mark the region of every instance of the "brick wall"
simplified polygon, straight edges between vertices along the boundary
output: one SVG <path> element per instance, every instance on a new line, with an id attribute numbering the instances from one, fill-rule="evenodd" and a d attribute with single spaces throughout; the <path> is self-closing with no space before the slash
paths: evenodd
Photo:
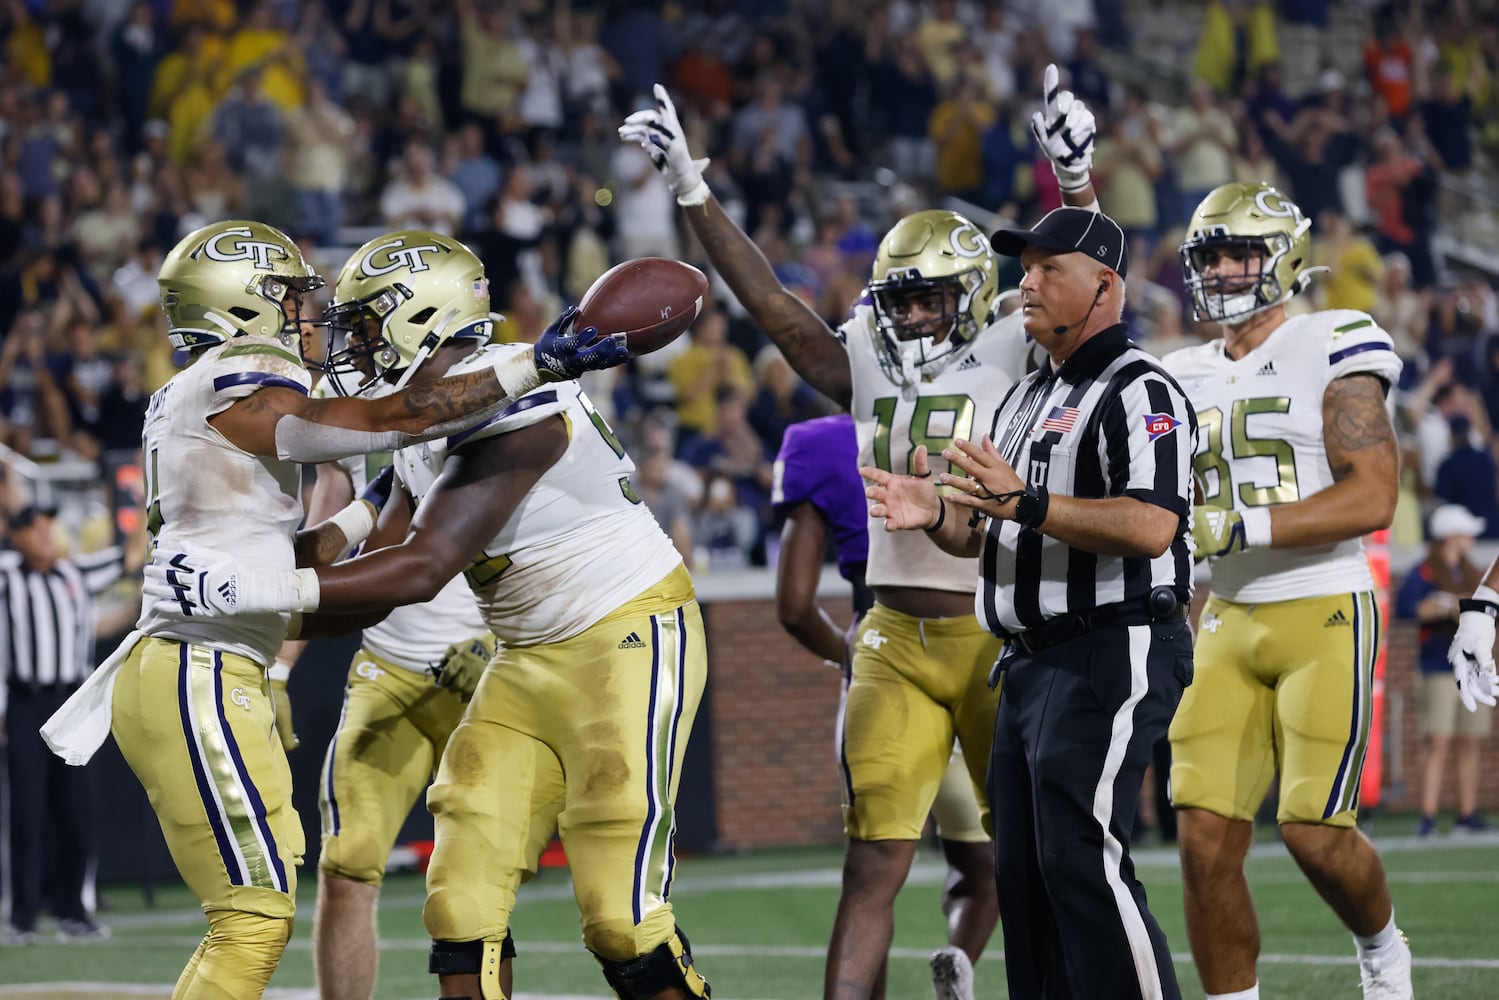
<path id="1" fill-rule="evenodd" d="M 729 848 L 838 842 L 841 836 L 838 781 L 833 745 L 834 721 L 839 695 L 839 676 L 791 640 L 778 624 L 769 599 L 711 601 L 705 607 L 710 646 L 709 710 L 713 713 L 713 757 L 720 843 Z M 1383 805 L 1396 810 L 1415 810 L 1419 791 L 1422 752 L 1416 696 L 1415 629 L 1407 623 L 1395 622 L 1389 631 L 1386 694 L 1387 726 L 1399 715 L 1399 740 L 1384 745 L 1399 747 L 1398 760 L 1385 758 Z M 1480 807 L 1499 814 L 1499 738 L 1498 734 L 1486 742 Z M 1455 788 L 1450 765 L 1444 806 L 1455 807 Z"/>

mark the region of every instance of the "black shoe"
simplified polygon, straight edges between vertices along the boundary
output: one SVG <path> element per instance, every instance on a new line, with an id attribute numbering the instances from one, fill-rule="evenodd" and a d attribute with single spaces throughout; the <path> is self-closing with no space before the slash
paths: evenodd
<path id="1" fill-rule="evenodd" d="M 108 939 L 110 935 L 109 928 L 96 924 L 90 918 L 64 918 L 59 920 L 58 940 L 64 943 L 79 942 Z"/>

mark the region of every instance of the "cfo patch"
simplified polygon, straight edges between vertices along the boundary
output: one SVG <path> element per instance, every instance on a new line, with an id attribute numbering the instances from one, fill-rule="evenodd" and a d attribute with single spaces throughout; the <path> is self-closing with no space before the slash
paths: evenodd
<path id="1" fill-rule="evenodd" d="M 1165 435 L 1171 433 L 1180 425 L 1181 421 L 1166 413 L 1144 414 L 1144 420 L 1149 442 L 1153 442 Z"/>

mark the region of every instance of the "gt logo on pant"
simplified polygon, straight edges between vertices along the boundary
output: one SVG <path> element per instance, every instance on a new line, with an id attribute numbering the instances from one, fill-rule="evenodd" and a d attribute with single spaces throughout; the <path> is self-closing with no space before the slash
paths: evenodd
<path id="1" fill-rule="evenodd" d="M 247 711 L 250 711 L 250 700 L 248 695 L 243 688 L 236 687 L 230 691 L 230 701 L 237 706 Z"/>
<path id="2" fill-rule="evenodd" d="M 385 671 L 369 661 L 361 661 L 355 669 L 356 674 L 369 680 L 374 681 L 384 674 Z"/>

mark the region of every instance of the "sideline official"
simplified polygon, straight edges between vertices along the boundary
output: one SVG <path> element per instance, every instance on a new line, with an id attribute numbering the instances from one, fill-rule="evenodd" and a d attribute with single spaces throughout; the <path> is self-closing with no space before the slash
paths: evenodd
<path id="1" fill-rule="evenodd" d="M 958 441 L 942 455 L 968 475 L 929 477 L 924 453 L 918 453 L 915 476 L 896 476 L 866 467 L 872 516 L 885 518 L 887 530 L 922 529 L 945 551 L 981 558 L 976 613 L 1008 645 L 995 671 L 1005 678 L 988 777 L 1010 995 L 1018 1000 L 1107 997 L 1176 1000 L 1181 996 L 1165 937 L 1150 912 L 1129 856 L 1129 837 L 1152 747 L 1163 736 L 1192 672 L 1191 638 L 1185 615 L 1193 581 L 1189 523 L 1196 416 L 1177 385 L 1150 356 L 1130 345 L 1121 318 L 1128 261 L 1123 231 L 1106 215 L 1062 207 L 1028 230 L 1004 230 L 993 237 L 995 251 L 1022 259 L 1025 329 L 1049 356 L 1044 365 L 1011 388 L 982 442 Z"/>

